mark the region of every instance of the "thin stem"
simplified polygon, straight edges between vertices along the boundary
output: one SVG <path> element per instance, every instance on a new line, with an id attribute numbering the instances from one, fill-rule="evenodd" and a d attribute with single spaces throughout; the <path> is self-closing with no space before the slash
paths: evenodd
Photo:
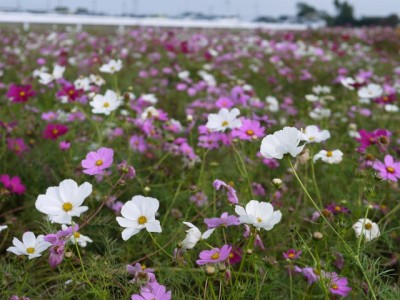
<path id="1" fill-rule="evenodd" d="M 154 243 L 156 244 L 159 249 L 172 259 L 174 260 L 175 258 L 170 254 L 163 248 L 159 245 L 159 244 L 155 239 L 151 233 L 149 231 L 149 234 Z"/>

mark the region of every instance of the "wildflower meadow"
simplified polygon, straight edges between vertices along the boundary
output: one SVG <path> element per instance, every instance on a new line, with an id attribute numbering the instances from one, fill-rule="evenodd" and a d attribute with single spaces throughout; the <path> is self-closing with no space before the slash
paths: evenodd
<path id="1" fill-rule="evenodd" d="M 400 95 L 400 30 L 388 28 L 337 28 L 301 31 L 178 29 L 141 27 L 117 31 L 54 29 L 37 28 L 30 31 L 2 27 L 0 34 L 0 299 L 291 299 L 400 299 L 400 187 L 400 117 L 398 100 Z"/>

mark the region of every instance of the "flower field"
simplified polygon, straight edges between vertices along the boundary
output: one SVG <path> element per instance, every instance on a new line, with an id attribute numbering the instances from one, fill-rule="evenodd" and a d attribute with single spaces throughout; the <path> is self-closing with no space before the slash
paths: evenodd
<path id="1" fill-rule="evenodd" d="M 314 31 L 212 30 L 137 28 L 116 32 L 91 30 L 87 32 L 34 30 L 29 32 L 2 28 L 0 32 L 0 299 L 341 299 L 400 299 L 400 188 L 400 116 L 398 102 L 400 91 L 400 31 L 386 28 L 354 29 L 337 28 Z"/>

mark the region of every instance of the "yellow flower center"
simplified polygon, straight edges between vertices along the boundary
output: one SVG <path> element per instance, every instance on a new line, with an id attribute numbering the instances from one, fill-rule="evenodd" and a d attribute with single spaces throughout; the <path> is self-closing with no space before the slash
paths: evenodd
<path id="1" fill-rule="evenodd" d="M 74 94 L 74 90 L 70 90 L 69 93 L 69 95 L 73 95 Z"/>
<path id="2" fill-rule="evenodd" d="M 294 258 L 295 256 L 296 255 L 292 252 L 288 254 L 289 259 L 290 258 Z"/>
<path id="3" fill-rule="evenodd" d="M 326 157 L 327 156 L 328 157 L 332 157 L 333 155 L 332 151 L 327 151 Z"/>
<path id="4" fill-rule="evenodd" d="M 233 258 L 234 256 L 235 255 L 231 252 L 229 255 L 229 258 Z"/>
<path id="5" fill-rule="evenodd" d="M 146 265 L 141 265 L 141 269 L 144 270 L 146 269 Z"/>
<path id="6" fill-rule="evenodd" d="M 52 132 L 54 135 L 58 134 L 59 130 L 58 132 L 58 129 L 53 129 Z"/>
<path id="7" fill-rule="evenodd" d="M 221 127 L 225 127 L 229 125 L 230 124 L 226 121 L 223 121 L 221 125 L 223 126 Z"/>
<path id="8" fill-rule="evenodd" d="M 62 207 L 65 212 L 67 212 L 71 211 L 73 207 L 72 203 L 68 202 L 65 202 Z"/>
<path id="9" fill-rule="evenodd" d="M 370 223 L 368 223 L 364 225 L 364 228 L 367 230 L 371 230 L 372 226 L 372 224 Z"/>
<path id="10" fill-rule="evenodd" d="M 388 167 L 386 168 L 389 173 L 394 173 L 394 171 L 395 171 L 393 167 Z"/>
<path id="11" fill-rule="evenodd" d="M 338 290 L 338 285 L 337 284 L 333 284 L 331 287 L 332 289 L 337 290 Z"/>
<path id="12" fill-rule="evenodd" d="M 262 222 L 262 219 L 259 217 L 257 217 L 257 222 L 260 223 Z"/>
<path id="13" fill-rule="evenodd" d="M 385 102 L 389 100 L 390 99 L 386 96 L 384 96 L 383 98 L 383 102 L 384 100 Z"/>
<path id="14" fill-rule="evenodd" d="M 248 130 L 247 129 L 246 134 L 250 136 L 254 135 L 254 131 L 252 130 Z"/>
<path id="15" fill-rule="evenodd" d="M 74 232 L 74 237 L 76 238 L 80 238 L 81 234 L 78 232 Z"/>
<path id="16" fill-rule="evenodd" d="M 97 166 L 101 166 L 103 163 L 104 162 L 100 159 L 96 161 L 95 164 Z"/>
<path id="17" fill-rule="evenodd" d="M 334 209 L 336 211 L 341 211 L 341 207 L 339 206 L 335 206 Z"/>
<path id="18" fill-rule="evenodd" d="M 309 137 L 309 141 L 312 141 L 316 139 L 313 137 Z"/>
<path id="19" fill-rule="evenodd" d="M 211 259 L 214 260 L 218 259 L 220 256 L 221 255 L 217 252 L 211 255 Z"/>
<path id="20" fill-rule="evenodd" d="M 147 218 L 144 216 L 142 216 L 138 218 L 138 223 L 141 225 L 145 224 L 147 222 Z"/>
<path id="21" fill-rule="evenodd" d="M 103 107 L 107 108 L 108 107 L 111 105 L 107 102 L 106 101 L 103 105 Z"/>
<path id="22" fill-rule="evenodd" d="M 18 94 L 22 97 L 23 97 L 27 94 L 23 91 L 22 91 Z"/>
<path id="23" fill-rule="evenodd" d="M 26 251 L 28 252 L 26 253 L 33 254 L 35 252 L 35 248 L 31 247 L 28 247 Z"/>

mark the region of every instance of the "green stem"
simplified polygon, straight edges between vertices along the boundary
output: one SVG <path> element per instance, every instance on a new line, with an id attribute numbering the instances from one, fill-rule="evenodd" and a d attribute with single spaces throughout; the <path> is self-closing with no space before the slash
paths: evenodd
<path id="1" fill-rule="evenodd" d="M 156 244 L 159 249 L 172 259 L 174 260 L 175 258 L 170 254 L 163 248 L 159 245 L 159 244 L 155 239 L 151 233 L 149 231 L 149 234 L 154 243 Z"/>

